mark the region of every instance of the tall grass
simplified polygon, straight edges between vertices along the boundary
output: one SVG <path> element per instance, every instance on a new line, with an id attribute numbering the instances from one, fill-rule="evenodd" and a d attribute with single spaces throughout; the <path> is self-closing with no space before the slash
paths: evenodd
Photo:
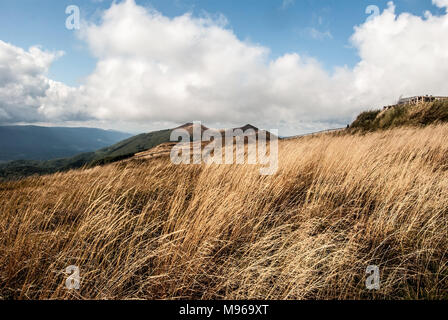
<path id="1" fill-rule="evenodd" d="M 448 299 L 448 125 L 413 129 L 399 129 L 362 135 L 325 135 L 280 142 L 280 170 L 273 176 L 260 176 L 256 165 L 172 165 L 167 157 L 122 162 L 105 166 L 0 184 L 0 297 L 6 299 L 288 299 Z M 80 266 L 82 280 L 80 290 L 66 290 L 64 269 L 70 265 Z M 378 265 L 381 273 L 381 290 L 369 291 L 365 286 L 367 265 Z"/>

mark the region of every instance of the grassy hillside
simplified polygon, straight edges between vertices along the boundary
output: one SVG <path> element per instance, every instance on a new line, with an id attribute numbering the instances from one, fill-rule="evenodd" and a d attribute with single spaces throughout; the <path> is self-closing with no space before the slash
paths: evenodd
<path id="1" fill-rule="evenodd" d="M 65 158 L 46 161 L 15 161 L 4 164 L 0 164 L 0 179 L 14 179 L 37 174 L 46 174 L 89 166 L 101 165 L 117 161 L 131 157 L 137 153 L 154 147 L 162 143 L 169 141 L 171 130 L 162 130 L 136 136 L 127 139 L 109 147 L 104 148 L 94 152 L 83 153 L 69 158 Z"/>
<path id="2" fill-rule="evenodd" d="M 399 105 L 383 110 L 374 110 L 361 113 L 350 127 L 354 131 L 371 131 L 388 129 L 403 126 L 426 126 L 431 124 L 444 123 L 448 122 L 448 100 L 447 100 L 415 105 Z"/>
<path id="3" fill-rule="evenodd" d="M 172 165 L 168 157 L 121 162 L 105 166 L 0 184 L 0 298 L 81 299 L 177 299 L 181 298 L 220 299 L 448 299 L 448 124 L 422 128 L 403 128 L 360 135 L 325 135 L 279 142 L 279 170 L 275 176 L 260 176 L 257 166 L 235 165 Z M 82 278 L 80 291 L 68 291 L 64 286 L 67 276 L 63 271 L 69 265 L 79 266 Z M 381 290 L 368 292 L 365 287 L 367 265 L 378 265 L 381 272 Z"/>
<path id="4" fill-rule="evenodd" d="M 113 144 L 130 137 L 130 134 L 114 131 L 91 128 L 66 128 L 50 127 L 28 126 L 0 126 L 0 161 L 25 160 L 47 160 L 59 158 L 70 157 L 80 153 L 94 151 Z"/>
<path id="5" fill-rule="evenodd" d="M 37 174 L 38 175 L 55 173 L 83 167 L 92 167 L 98 165 L 103 165 L 130 158 L 136 154 L 153 148 L 157 146 L 170 141 L 170 135 L 173 129 L 167 129 L 138 135 L 119 142 L 109 147 L 103 148 L 94 152 L 82 153 L 72 157 L 57 159 L 46 161 L 22 160 L 14 161 L 6 163 L 0 163 L 0 180 L 8 180 L 21 178 Z M 192 136 L 193 127 L 191 123 L 178 127 L 188 130 Z M 250 125 L 247 125 L 241 128 L 236 128 L 244 130 L 253 129 L 258 132 L 258 128 Z M 208 130 L 208 127 L 202 126 L 202 131 Z M 268 131 L 267 137 L 269 140 L 270 134 Z"/>
<path id="6" fill-rule="evenodd" d="M 170 141 L 170 135 L 172 130 L 168 129 L 139 135 L 135 136 L 111 146 L 97 151 L 95 154 L 94 163 L 102 164 L 115 161 L 117 158 L 124 157 L 138 153 L 152 148 L 163 143 Z"/>

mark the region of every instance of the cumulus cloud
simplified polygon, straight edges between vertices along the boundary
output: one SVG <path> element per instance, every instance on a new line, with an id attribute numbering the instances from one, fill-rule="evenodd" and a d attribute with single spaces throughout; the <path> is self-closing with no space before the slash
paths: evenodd
<path id="1" fill-rule="evenodd" d="M 25 105 L 34 110 L 30 115 L 52 119 L 84 119 L 91 118 L 106 121 L 126 121 L 130 123 L 150 123 L 159 121 L 178 122 L 200 120 L 210 123 L 241 123 L 251 122 L 267 127 L 291 128 L 282 132 L 293 133 L 299 129 L 310 128 L 316 129 L 346 124 L 359 112 L 365 109 L 393 103 L 400 95 L 435 94 L 448 94 L 445 76 L 448 71 L 448 15 L 421 17 L 406 13 L 397 16 L 392 2 L 380 16 L 355 28 L 351 41 L 359 53 L 360 62 L 352 69 L 346 67 L 336 68 L 329 74 L 316 59 L 291 53 L 274 60 L 270 58 L 269 49 L 259 45 L 242 41 L 227 27 L 225 17 L 194 17 L 190 14 L 170 19 L 156 11 L 139 6 L 132 0 L 113 4 L 105 11 L 100 22 L 84 27 L 81 36 L 98 60 L 96 68 L 80 88 L 71 88 L 47 79 L 45 73 L 55 56 L 35 48 L 27 52 L 17 48 L 10 49 L 18 56 L 31 57 L 34 72 L 20 70 L 21 79 L 13 78 L 14 69 L 25 70 L 23 66 L 16 66 L 8 72 L 1 73 L 0 90 L 12 84 L 24 87 L 19 90 L 9 90 L 7 95 L 0 91 L 0 101 L 6 101 L 10 105 L 0 104 L 0 119 L 15 119 L 24 113 L 19 108 L 14 112 L 12 106 Z M 3 66 L 4 49 L 0 45 L 0 65 Z M 436 5 L 443 6 L 446 0 L 433 0 Z M 18 101 L 26 97 L 31 97 L 31 101 Z"/>
<path id="2" fill-rule="evenodd" d="M 343 80 L 348 77 L 346 70 L 339 70 L 336 75 L 328 75 L 316 60 L 302 57 L 297 54 L 288 54 L 274 61 L 269 60 L 269 49 L 257 45 L 243 42 L 223 25 L 223 18 L 217 21 L 210 18 L 195 18 L 188 14 L 172 19 L 163 16 L 159 13 L 136 6 L 132 0 L 111 7 L 104 15 L 102 23 L 88 27 L 83 36 L 99 60 L 96 70 L 88 79 L 86 85 L 86 94 L 95 104 L 94 113 L 98 118 L 112 120 L 118 117 L 133 121 L 165 121 L 180 122 L 192 119 L 198 119 L 208 122 L 251 122 L 277 125 L 281 121 L 335 121 L 348 116 L 341 110 L 351 106 L 345 102 Z"/>
<path id="3" fill-rule="evenodd" d="M 47 74 L 49 68 L 54 60 L 62 56 L 64 52 L 47 52 L 36 46 L 32 47 L 27 51 L 0 40 L 0 123 L 32 122 L 59 121 L 77 119 L 86 119 L 90 117 L 86 114 L 80 117 L 81 112 L 77 105 L 79 101 L 81 88 L 71 88 L 61 83 L 48 79 Z"/>
<path id="4" fill-rule="evenodd" d="M 448 11 L 448 0 L 432 0 L 432 3 L 439 7 L 440 8 L 446 7 Z"/>
<path id="5" fill-rule="evenodd" d="M 51 53 L 42 51 L 39 47 L 32 47 L 27 51 L 4 42 L 0 40 L 0 122 L 21 120 L 30 121 L 34 121 L 40 118 L 37 109 L 40 104 L 39 100 L 44 97 L 50 86 L 49 81 L 45 76 L 52 62 L 56 57 L 61 55 L 61 53 Z"/>
<path id="6" fill-rule="evenodd" d="M 156 12 L 147 10 L 129 1 L 119 5 L 115 5 L 106 12 L 100 25 L 93 25 L 86 29 L 84 36 L 92 50 L 99 60 L 95 72 L 86 80 L 86 94 L 97 102 L 94 114 L 103 119 L 111 119 L 118 115 L 129 120 L 174 120 L 197 118 L 205 120 L 210 120 L 222 116 L 228 117 L 228 111 L 242 112 L 239 107 L 243 104 L 252 107 L 243 100 L 252 99 L 248 91 L 257 85 L 260 68 L 264 67 L 267 50 L 261 47 L 247 45 L 237 39 L 233 33 L 223 28 L 220 22 L 207 17 L 198 19 L 186 15 L 172 19 L 167 18 Z"/>
<path id="7" fill-rule="evenodd" d="M 382 103 L 386 103 L 398 95 L 448 94 L 448 89 L 446 78 L 448 71 L 448 39 L 445 35 L 448 31 L 448 15 L 434 16 L 428 14 L 423 18 L 406 13 L 396 16 L 394 4 L 389 3 L 389 8 L 382 13 L 379 17 L 356 28 L 351 40 L 358 49 L 361 61 L 353 71 L 353 89 L 359 102 Z"/>

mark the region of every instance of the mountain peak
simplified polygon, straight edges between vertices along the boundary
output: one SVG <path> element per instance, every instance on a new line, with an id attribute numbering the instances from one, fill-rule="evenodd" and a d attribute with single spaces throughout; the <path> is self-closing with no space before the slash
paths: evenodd
<path id="1" fill-rule="evenodd" d="M 186 123 L 185 124 L 175 128 L 176 129 L 188 129 L 186 130 L 193 128 L 194 123 L 190 122 Z M 201 125 L 201 127 L 203 131 L 209 129 L 203 125 Z"/>
<path id="2" fill-rule="evenodd" d="M 248 130 L 252 130 L 251 129 L 257 132 L 260 130 L 256 127 L 250 124 L 246 124 L 245 126 L 237 128 L 234 128 L 234 130 L 236 129 L 240 129 L 244 131 Z"/>

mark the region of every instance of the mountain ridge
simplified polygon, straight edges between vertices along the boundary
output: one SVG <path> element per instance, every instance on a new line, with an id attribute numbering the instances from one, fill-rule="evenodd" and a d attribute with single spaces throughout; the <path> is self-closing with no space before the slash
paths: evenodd
<path id="1" fill-rule="evenodd" d="M 171 142 L 170 139 L 171 133 L 176 129 L 187 129 L 193 138 L 192 127 L 193 123 L 186 123 L 176 128 L 154 131 L 135 135 L 109 146 L 90 152 L 80 153 L 71 157 L 54 159 L 45 161 L 29 160 L 18 160 L 6 163 L 0 163 L 0 179 L 8 180 L 20 178 L 36 174 L 49 174 L 62 171 L 84 167 L 91 167 L 110 163 L 130 158 L 141 152 L 147 151 L 162 144 Z M 246 126 L 234 129 L 249 128 L 257 128 L 251 125 Z M 202 133 L 209 128 L 202 125 L 201 130 Z"/>
<path id="2" fill-rule="evenodd" d="M 5 162 L 17 160 L 39 160 L 43 161 L 53 159 L 70 157 L 81 153 L 94 151 L 116 143 L 130 137 L 131 134 L 114 130 L 105 130 L 96 128 L 80 127 L 50 127 L 30 125 L 25 125 L 21 126 L 0 126 L 0 161 Z"/>

